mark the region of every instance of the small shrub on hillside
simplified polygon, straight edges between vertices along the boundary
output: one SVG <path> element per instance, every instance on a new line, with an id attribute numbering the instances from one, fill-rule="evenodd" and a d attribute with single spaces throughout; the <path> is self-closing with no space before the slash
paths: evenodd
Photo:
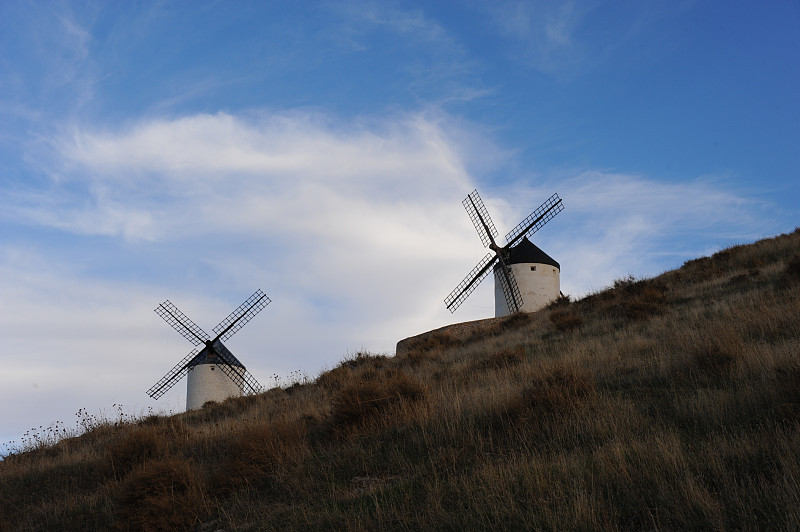
<path id="1" fill-rule="evenodd" d="M 632 275 L 614 281 L 613 287 L 602 292 L 588 296 L 581 301 L 579 307 L 602 314 L 615 316 L 629 320 L 641 320 L 664 313 L 668 305 L 668 288 L 666 283 L 659 279 L 650 279 L 636 280 Z"/>
<path id="2" fill-rule="evenodd" d="M 571 297 L 562 293 L 554 300 L 549 304 L 547 306 L 548 309 L 554 309 L 569 306 L 572 301 Z"/>
<path id="3" fill-rule="evenodd" d="M 737 358 L 737 354 L 726 346 L 721 345 L 715 342 L 711 342 L 699 347 L 693 354 L 692 360 L 695 369 L 705 376 L 720 378 L 728 375 Z"/>
<path id="4" fill-rule="evenodd" d="M 118 489 L 116 500 L 116 526 L 117 530 L 156 531 L 190 530 L 198 526 L 207 513 L 205 497 L 198 477 L 188 462 L 176 457 L 148 461 L 133 470 Z"/>
<path id="5" fill-rule="evenodd" d="M 304 420 L 279 421 L 264 425 L 260 424 L 243 428 L 227 441 L 219 441 L 225 457 L 216 468 L 211 481 L 214 490 L 229 490 L 251 485 L 261 486 L 261 482 L 266 476 L 296 463 L 310 453 L 306 437 L 306 428 Z"/>
<path id="6" fill-rule="evenodd" d="M 292 384 L 285 388 L 285 392 L 287 395 L 291 395 L 300 391 L 310 385 L 310 383 L 307 378 L 302 381 L 296 381 L 292 383 Z"/>
<path id="7" fill-rule="evenodd" d="M 800 422 L 800 358 L 796 358 L 783 361 L 774 368 L 774 373 L 771 377 L 769 391 L 773 394 L 776 404 L 774 408 L 780 412 L 782 418 L 789 418 L 794 420 Z"/>
<path id="8" fill-rule="evenodd" d="M 186 423 L 191 426 L 197 426 L 235 416 L 241 414 L 260 400 L 259 395 L 244 395 L 246 396 L 232 397 L 227 399 L 222 402 L 209 401 L 202 406 L 202 408 L 187 412 Z"/>
<path id="9" fill-rule="evenodd" d="M 636 285 L 637 281 L 634 276 L 629 274 L 628 276 L 614 280 L 612 288 L 616 290 L 627 290 L 632 288 Z"/>
<path id="10" fill-rule="evenodd" d="M 551 322 L 559 332 L 568 332 L 578 327 L 583 324 L 583 317 L 571 308 L 559 308 L 552 311 L 549 317 Z"/>
<path id="11" fill-rule="evenodd" d="M 317 378 L 315 382 L 317 385 L 326 389 L 332 390 L 340 388 L 346 384 L 351 378 L 353 370 L 346 366 L 340 366 L 321 373 Z"/>
<path id="12" fill-rule="evenodd" d="M 143 418 L 136 423 L 140 426 L 158 426 L 166 423 L 166 419 L 168 419 L 163 416 L 154 414 L 152 414 Z"/>
<path id="13" fill-rule="evenodd" d="M 431 350 L 415 348 L 408 351 L 403 357 L 403 361 L 407 362 L 409 366 L 417 366 L 425 362 L 438 359 L 438 356 Z"/>
<path id="14" fill-rule="evenodd" d="M 383 368 L 388 357 L 384 355 L 375 355 L 359 352 L 355 356 L 346 358 L 335 368 L 319 375 L 315 382 L 318 385 L 330 390 L 338 389 L 346 385 L 350 382 L 357 370 L 361 370 L 365 368 L 378 369 Z"/>
<path id="15" fill-rule="evenodd" d="M 800 361 L 795 361 L 795 363 L 787 367 L 777 368 L 776 372 L 775 387 L 780 403 L 777 408 L 778 413 L 781 417 L 795 421 L 800 421 Z"/>
<path id="16" fill-rule="evenodd" d="M 354 383 L 341 390 L 333 400 L 331 416 L 331 426 L 334 430 L 339 432 L 362 425 L 390 412 L 392 408 L 404 402 L 416 402 L 426 397 L 426 390 L 421 385 L 401 371 L 395 370 L 389 370 L 371 380 Z"/>
<path id="17" fill-rule="evenodd" d="M 498 369 L 517 365 L 525 360 L 525 349 L 523 345 L 519 345 L 514 347 L 501 349 L 497 351 L 489 353 L 488 357 L 479 359 L 468 367 L 467 372 L 470 376 L 475 370 L 480 371 L 490 369 Z"/>
<path id="18" fill-rule="evenodd" d="M 535 380 L 521 392 L 509 399 L 501 412 L 501 417 L 512 422 L 526 420 L 534 421 L 546 419 L 558 419 L 570 414 L 596 396 L 596 388 L 594 379 L 588 374 L 574 369 L 558 368 L 552 374 Z"/>
<path id="19" fill-rule="evenodd" d="M 512 348 L 504 348 L 490 355 L 488 360 L 492 367 L 497 368 L 510 366 L 519 364 L 525 360 L 525 348 L 521 344 Z"/>
<path id="20" fill-rule="evenodd" d="M 699 282 L 707 280 L 719 275 L 724 271 L 721 264 L 724 261 L 725 255 L 716 255 L 713 257 L 702 257 L 686 261 L 680 270 L 681 276 L 686 282 Z"/>
<path id="21" fill-rule="evenodd" d="M 667 287 L 665 283 L 655 280 L 642 280 L 625 286 L 620 293 L 621 299 L 619 305 L 619 309 L 624 317 L 631 320 L 641 320 L 656 315 L 662 314 L 666 309 L 667 297 Z"/>
<path id="22" fill-rule="evenodd" d="M 732 286 L 737 288 L 745 286 L 751 282 L 760 275 L 760 269 L 751 269 L 746 273 L 738 274 L 729 279 L 728 284 Z"/>
<path id="23" fill-rule="evenodd" d="M 608 289 L 588 295 L 576 303 L 577 308 L 595 312 L 608 312 L 611 307 L 612 307 L 615 297 L 613 289 Z"/>
<path id="24" fill-rule="evenodd" d="M 699 341 L 689 353 L 688 359 L 686 359 L 676 367 L 679 376 L 695 380 L 719 379 L 729 377 L 735 364 L 743 355 L 745 345 L 742 339 L 733 328 L 719 328 Z"/>
<path id="25" fill-rule="evenodd" d="M 534 314 L 526 312 L 517 312 L 504 318 L 500 323 L 500 329 L 503 330 L 517 329 L 531 323 L 534 318 Z"/>
<path id="26" fill-rule="evenodd" d="M 118 440 L 111 443 L 108 447 L 111 465 L 114 475 L 121 478 L 128 474 L 133 468 L 149 460 L 165 456 L 168 444 L 164 435 L 160 434 L 153 425 L 132 429 L 126 433 L 122 434 Z"/>
<path id="27" fill-rule="evenodd" d="M 379 355 L 362 352 L 358 352 L 355 356 L 347 357 L 341 362 L 341 366 L 345 366 L 354 369 L 367 365 L 380 368 L 383 362 L 387 360 L 388 357 L 384 355 Z"/>
<path id="28" fill-rule="evenodd" d="M 791 258 L 787 261 L 786 266 L 783 273 L 783 277 L 787 284 L 791 284 L 800 283 L 800 253 L 797 253 Z"/>

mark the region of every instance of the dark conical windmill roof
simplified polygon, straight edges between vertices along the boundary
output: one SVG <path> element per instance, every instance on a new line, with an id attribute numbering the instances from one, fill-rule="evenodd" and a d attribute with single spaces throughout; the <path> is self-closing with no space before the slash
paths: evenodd
<path id="1" fill-rule="evenodd" d="M 217 340 L 211 347 L 207 346 L 202 349 L 186 366 L 190 368 L 198 365 L 205 364 L 225 364 L 229 366 L 240 367 L 244 368 L 244 365 L 223 345 L 221 341 Z"/>
<path id="2" fill-rule="evenodd" d="M 560 270 L 560 264 L 525 237 L 516 245 L 509 249 L 510 254 L 508 260 L 509 264 L 535 263 L 552 265 Z"/>

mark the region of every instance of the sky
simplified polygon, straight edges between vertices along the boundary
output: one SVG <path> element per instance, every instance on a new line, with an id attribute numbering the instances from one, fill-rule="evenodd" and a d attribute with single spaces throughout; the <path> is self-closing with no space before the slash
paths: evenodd
<path id="1" fill-rule="evenodd" d="M 453 315 L 442 301 L 486 253 L 460 201 L 477 188 L 502 236 L 555 192 L 563 199 L 565 209 L 532 239 L 561 264 L 561 290 L 575 299 L 604 288 L 620 277 L 656 275 L 723 248 L 795 230 L 800 223 L 800 3 L 796 1 L 418 1 L 198 2 L 32 1 L 4 0 L 0 9 L 0 445 L 15 445 L 27 429 L 80 422 L 79 410 L 103 417 L 184 410 L 185 380 L 156 402 L 144 393 L 193 348 L 152 311 L 167 298 L 207 332 L 259 288 L 273 302 L 225 344 L 267 388 L 315 376 L 360 351 L 392 354 L 398 340 L 453 323 L 493 316 L 493 280 L 487 279 Z"/>

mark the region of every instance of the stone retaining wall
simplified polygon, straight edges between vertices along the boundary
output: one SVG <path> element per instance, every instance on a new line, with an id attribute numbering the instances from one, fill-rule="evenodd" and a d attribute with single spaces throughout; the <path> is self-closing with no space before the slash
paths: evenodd
<path id="1" fill-rule="evenodd" d="M 505 318 L 492 318 L 474 321 L 458 323 L 443 327 L 401 340 L 397 343 L 396 350 L 396 356 L 403 356 L 416 344 L 423 343 L 427 340 L 433 337 L 443 337 L 461 341 L 471 336 L 475 330 L 484 328 L 504 319 Z"/>

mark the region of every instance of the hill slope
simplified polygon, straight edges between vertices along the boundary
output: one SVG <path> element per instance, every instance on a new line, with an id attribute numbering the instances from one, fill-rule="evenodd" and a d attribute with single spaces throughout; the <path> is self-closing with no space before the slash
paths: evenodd
<path id="1" fill-rule="evenodd" d="M 354 530 L 441 528 L 486 529 L 797 529 L 800 525 L 800 285 L 800 229 L 790 234 L 731 248 L 650 280 L 621 279 L 608 289 L 575 302 L 561 300 L 542 311 L 422 335 L 403 342 L 401 355 L 392 358 L 359 354 L 311 382 L 234 400 L 180 415 L 87 424 L 85 433 L 52 444 L 46 439 L 0 463 L 0 529 L 247 530 L 336 528 Z"/>

